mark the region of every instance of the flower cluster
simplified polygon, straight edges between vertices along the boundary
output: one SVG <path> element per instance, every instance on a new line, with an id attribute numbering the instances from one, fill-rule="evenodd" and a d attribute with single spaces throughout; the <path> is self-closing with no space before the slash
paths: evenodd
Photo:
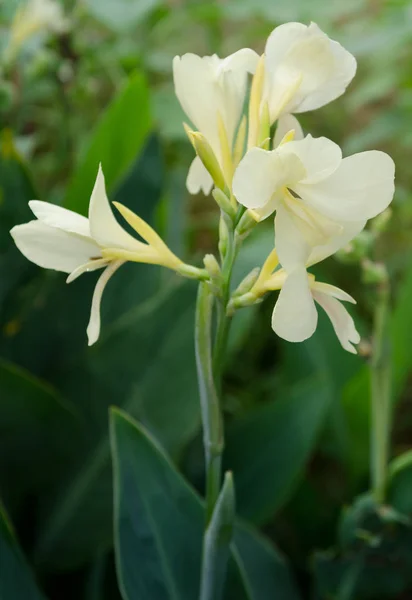
<path id="1" fill-rule="evenodd" d="M 206 256 L 205 269 L 196 269 L 178 259 L 148 224 L 123 206 L 115 204 L 116 208 L 145 242 L 140 241 L 124 231 L 113 215 L 105 191 L 103 173 L 99 171 L 90 202 L 89 219 L 52 205 L 36 201 L 29 203 L 38 220 L 15 227 L 11 232 L 19 249 L 31 260 L 40 266 L 70 273 L 68 283 L 86 271 L 105 268 L 96 286 L 88 332 L 90 344 L 97 340 L 100 326 L 99 309 L 102 292 L 109 278 L 122 263 L 128 260 L 162 265 L 189 277 L 200 279 L 209 278 L 218 296 L 225 297 L 225 310 L 230 314 L 238 308 L 255 303 L 269 291 L 280 290 L 273 314 L 272 327 L 277 334 L 287 340 L 297 342 L 311 337 L 317 326 L 316 301 L 327 313 L 343 347 L 352 353 L 360 339 L 352 319 L 340 301 L 356 302 L 348 294 L 333 286 L 316 281 L 307 268 L 335 253 L 361 232 L 367 221 L 386 209 L 394 194 L 394 163 L 384 152 L 370 151 L 343 158 L 339 146 L 327 138 L 305 137 L 295 115 L 321 107 L 342 95 L 356 73 L 356 59 L 337 42 L 332 40 L 314 24 L 289 23 L 278 27 L 269 36 L 263 56 L 245 48 L 225 58 L 187 54 L 173 60 L 173 70 L 176 95 L 190 122 L 185 128 L 196 154 L 188 172 L 187 187 L 190 193 L 212 193 L 222 212 L 220 235 L 221 267 L 213 257 Z M 225 293 L 237 247 L 256 224 L 274 214 L 274 247 L 259 273 L 252 273 L 231 296 Z M 226 237 L 231 235 L 234 241 L 229 261 Z"/>

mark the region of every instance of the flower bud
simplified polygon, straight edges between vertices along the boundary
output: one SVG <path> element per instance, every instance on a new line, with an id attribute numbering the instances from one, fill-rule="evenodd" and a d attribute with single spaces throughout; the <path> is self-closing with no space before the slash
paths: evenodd
<path id="1" fill-rule="evenodd" d="M 215 200 L 223 212 L 227 214 L 232 218 L 236 217 L 236 212 L 230 200 L 222 190 L 218 188 L 215 188 L 212 193 Z"/>
<path id="2" fill-rule="evenodd" d="M 253 287 L 259 277 L 260 269 L 259 267 L 255 267 L 241 282 L 233 294 L 233 298 L 241 296 L 248 293 Z"/>
<path id="3" fill-rule="evenodd" d="M 225 256 L 227 248 L 229 237 L 229 230 L 223 214 L 222 214 L 220 218 L 219 225 L 219 241 L 218 246 L 221 257 Z"/>
<path id="4" fill-rule="evenodd" d="M 213 254 L 206 254 L 203 260 L 206 270 L 210 277 L 211 281 L 220 282 L 222 275 L 220 266 L 217 260 Z"/>
<path id="5" fill-rule="evenodd" d="M 217 188 L 226 189 L 225 180 L 221 169 L 217 159 L 210 145 L 204 135 L 199 132 L 190 132 L 190 138 L 198 156 L 207 170 L 210 174 Z"/>
<path id="6" fill-rule="evenodd" d="M 239 239 L 244 239 L 256 225 L 256 220 L 252 217 L 251 211 L 247 210 L 243 215 L 240 220 L 236 228 L 236 234 Z"/>

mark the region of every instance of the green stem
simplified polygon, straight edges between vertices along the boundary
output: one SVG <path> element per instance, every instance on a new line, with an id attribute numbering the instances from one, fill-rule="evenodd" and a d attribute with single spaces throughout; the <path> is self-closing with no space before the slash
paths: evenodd
<path id="1" fill-rule="evenodd" d="M 387 281 L 379 286 L 374 318 L 373 351 L 370 369 L 371 379 L 371 474 L 373 494 L 377 503 L 383 503 L 385 499 L 391 423 L 391 359 L 387 344 L 387 323 L 390 293 L 389 282 Z"/>
<path id="2" fill-rule="evenodd" d="M 212 359 L 212 342 L 213 294 L 208 284 L 201 281 L 198 291 L 195 326 L 195 341 L 196 359 L 200 397 L 206 465 L 206 524 L 209 523 L 219 493 L 221 481 L 221 458 L 223 450 L 223 431 L 220 407 L 213 374 Z"/>

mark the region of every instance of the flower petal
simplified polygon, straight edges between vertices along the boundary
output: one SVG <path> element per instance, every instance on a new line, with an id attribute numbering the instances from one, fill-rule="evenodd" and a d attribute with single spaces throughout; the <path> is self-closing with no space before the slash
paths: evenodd
<path id="1" fill-rule="evenodd" d="M 92 300 L 90 319 L 87 327 L 88 345 L 90 346 L 96 342 L 99 336 L 101 323 L 100 316 L 100 306 L 103 292 L 109 280 L 116 271 L 125 261 L 114 261 L 106 268 L 99 278 L 95 287 Z"/>
<path id="2" fill-rule="evenodd" d="M 351 344 L 356 344 L 360 342 L 360 336 L 356 329 L 354 322 L 344 306 L 334 297 L 321 293 L 317 291 L 313 291 L 313 297 L 325 311 L 331 321 L 337 336 L 343 348 L 349 352 L 355 354 L 357 353 L 356 348 Z"/>
<path id="3" fill-rule="evenodd" d="M 356 305 L 356 300 L 351 296 L 343 290 L 335 286 L 326 283 L 320 282 L 315 281 L 311 286 L 312 290 L 322 294 L 330 296 L 337 299 L 341 301 L 346 301 Z"/>
<path id="4" fill-rule="evenodd" d="M 233 179 L 233 192 L 239 203 L 249 208 L 260 208 L 265 206 L 269 202 L 276 191 L 278 178 L 277 174 L 279 159 L 275 153 L 258 148 L 251 148 L 246 154 L 239 164 L 235 172 Z"/>
<path id="5" fill-rule="evenodd" d="M 190 166 L 187 178 L 186 183 L 187 188 L 190 194 L 198 194 L 201 190 L 205 195 L 209 195 L 212 189 L 213 185 L 213 180 L 211 176 L 207 170 L 198 156 L 196 156 L 192 162 Z"/>
<path id="6" fill-rule="evenodd" d="M 96 259 L 83 264 L 78 267 L 73 271 L 70 274 L 66 280 L 67 285 L 72 282 L 84 273 L 87 272 L 91 272 L 99 269 L 104 267 L 108 265 L 109 260 L 105 258 Z"/>
<path id="7" fill-rule="evenodd" d="M 281 146 L 278 151 L 282 154 L 288 154 L 292 153 L 298 156 L 306 170 L 306 176 L 300 183 L 309 185 L 325 179 L 337 170 L 342 161 L 342 152 L 339 146 L 330 140 L 324 137 L 314 138 L 308 134 L 304 139 L 290 142 Z"/>
<path id="8" fill-rule="evenodd" d="M 317 263 L 332 255 L 339 250 L 343 248 L 363 230 L 366 224 L 366 220 L 360 221 L 348 222 L 342 223 L 342 230 L 340 234 L 333 236 L 331 240 L 327 244 L 315 246 L 312 250 L 307 263 L 308 267 Z"/>
<path id="9" fill-rule="evenodd" d="M 91 235 L 101 247 L 116 247 L 126 249 L 131 251 L 138 250 L 140 243 L 136 240 L 122 228 L 115 218 L 109 203 L 106 192 L 103 172 L 100 164 L 90 201 L 89 210 L 89 218 Z"/>
<path id="10" fill-rule="evenodd" d="M 92 241 L 54 227 L 50 227 L 41 221 L 34 220 L 26 224 L 15 226 L 10 232 L 17 246 L 24 256 L 34 263 L 44 268 L 70 273 L 94 257 L 101 258 L 100 248 Z"/>
<path id="11" fill-rule="evenodd" d="M 282 288 L 273 312 L 272 319 L 272 328 L 280 337 L 288 341 L 295 342 L 300 342 L 310 337 L 316 329 L 318 316 L 309 285 L 309 281 L 305 268 L 299 268 L 289 274 Z"/>
<path id="12" fill-rule="evenodd" d="M 243 48 L 230 55 L 224 59 L 221 59 L 219 69 L 225 71 L 231 70 L 247 72 L 254 75 L 260 57 L 254 50 L 247 48 Z"/>
<path id="13" fill-rule="evenodd" d="M 277 148 L 287 133 L 293 130 L 294 132 L 294 141 L 300 140 L 304 138 L 303 131 L 297 119 L 293 115 L 289 114 L 285 114 L 279 118 L 276 131 L 273 142 L 273 147 Z"/>
<path id="14" fill-rule="evenodd" d="M 311 249 L 295 222 L 294 218 L 290 214 L 283 204 L 280 204 L 277 210 L 275 218 L 275 244 L 281 265 L 285 269 L 290 272 L 298 266 L 305 266 Z"/>
<path id="15" fill-rule="evenodd" d="M 41 201 L 33 200 L 28 203 L 32 211 L 37 218 L 48 226 L 61 229 L 68 232 L 74 233 L 90 239 L 90 233 L 89 220 L 85 217 L 79 214 L 56 205 Z"/>
<path id="16" fill-rule="evenodd" d="M 307 202 L 311 204 L 326 216 L 341 221 L 359 221 L 372 218 L 385 210 L 392 200 L 394 192 L 394 176 L 395 168 L 393 160 L 384 152 L 376 151 L 368 151 L 344 158 L 336 171 L 327 178 L 312 185 L 300 183 L 296 188 L 297 193 Z"/>

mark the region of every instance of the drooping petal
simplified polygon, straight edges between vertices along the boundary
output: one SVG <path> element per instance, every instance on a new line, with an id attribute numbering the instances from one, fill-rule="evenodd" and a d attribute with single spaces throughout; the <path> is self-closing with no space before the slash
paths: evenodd
<path id="1" fill-rule="evenodd" d="M 314 298 L 325 311 L 331 321 L 337 336 L 343 348 L 349 352 L 355 354 L 357 353 L 356 348 L 352 345 L 360 342 L 360 336 L 356 329 L 354 322 L 344 306 L 334 297 L 320 293 L 314 290 L 313 293 Z"/>
<path id="2" fill-rule="evenodd" d="M 348 245 L 350 241 L 356 237 L 364 228 L 366 224 L 366 220 L 349 222 L 342 223 L 342 230 L 340 234 L 333 236 L 327 244 L 315 246 L 312 250 L 307 263 L 308 267 L 317 263 L 334 254 L 334 253 Z"/>
<path id="3" fill-rule="evenodd" d="M 343 222 L 348 221 L 361 221 L 374 217 L 387 208 L 393 198 L 394 190 L 394 162 L 386 153 L 378 151 L 368 151 L 344 158 L 336 171 L 327 178 L 312 185 L 300 183 L 296 188 L 297 193 L 307 202 L 311 204 L 326 216 Z"/>
<path id="4" fill-rule="evenodd" d="M 95 287 L 92 300 L 90 319 L 87 327 L 88 345 L 90 346 L 96 342 L 99 336 L 101 323 L 100 314 L 100 306 L 103 292 L 109 280 L 116 271 L 125 261 L 114 261 L 106 268 L 99 278 Z"/>
<path id="5" fill-rule="evenodd" d="M 280 143 L 283 139 L 290 131 L 294 130 L 294 141 L 300 140 L 304 138 L 303 131 L 298 120 L 292 114 L 287 114 L 280 117 L 277 123 L 277 127 L 273 142 L 273 146 L 274 148 L 278 147 Z"/>
<path id="6" fill-rule="evenodd" d="M 90 231 L 89 220 L 85 217 L 79 214 L 56 205 L 41 201 L 34 200 L 29 202 L 29 206 L 36 217 L 41 221 L 47 225 L 61 229 L 65 231 L 75 233 L 84 237 L 90 238 Z"/>
<path id="7" fill-rule="evenodd" d="M 305 268 L 299 268 L 289 274 L 281 290 L 272 315 L 272 328 L 280 337 L 288 341 L 295 342 L 300 342 L 310 337 L 316 329 L 318 316 L 309 285 L 309 281 Z"/>
<path id="8" fill-rule="evenodd" d="M 306 170 L 306 175 L 299 183 L 308 185 L 316 183 L 330 176 L 333 172 L 337 170 L 342 161 L 342 152 L 339 146 L 330 140 L 324 137 L 314 138 L 308 134 L 304 139 L 290 142 L 281 146 L 278 151 L 282 154 L 296 154 L 299 158 Z"/>
<path id="9" fill-rule="evenodd" d="M 109 260 L 105 258 L 97 259 L 88 262 L 81 265 L 71 272 L 66 280 L 67 285 L 72 282 L 84 273 L 87 272 L 91 272 L 107 266 L 109 262 Z"/>
<path id="10" fill-rule="evenodd" d="M 290 272 L 298 266 L 305 266 L 311 249 L 298 227 L 296 225 L 295 219 L 291 216 L 283 204 L 280 204 L 276 212 L 275 221 L 275 244 L 281 266 Z"/>
<path id="11" fill-rule="evenodd" d="M 70 273 L 80 266 L 94 258 L 101 258 L 99 247 L 93 241 L 45 224 L 37 219 L 25 224 L 15 226 L 10 232 L 18 248 L 27 259 L 44 268 Z"/>
<path id="12" fill-rule="evenodd" d="M 239 164 L 235 172 L 233 179 L 233 192 L 239 203 L 248 208 L 259 208 L 266 205 L 276 191 L 278 178 L 277 173 L 277 168 L 278 158 L 274 153 L 258 148 L 251 148 L 246 154 Z"/>
<path id="13" fill-rule="evenodd" d="M 89 208 L 89 219 L 91 235 L 101 247 L 114 247 L 123 248 L 131 251 L 138 250 L 140 242 L 136 240 L 122 228 L 115 218 L 109 203 L 106 193 L 104 175 L 100 165 L 92 193 Z"/>
<path id="14" fill-rule="evenodd" d="M 356 304 L 356 300 L 351 296 L 343 290 L 333 285 L 321 282 L 314 281 L 311 286 L 312 291 L 315 291 L 322 294 L 330 296 L 337 299 L 337 300 L 344 301 Z"/>
<path id="15" fill-rule="evenodd" d="M 201 191 L 206 195 L 210 194 L 213 186 L 213 180 L 211 176 L 207 170 L 198 156 L 196 156 L 192 162 L 190 166 L 187 178 L 186 183 L 187 188 L 190 194 L 197 194 Z"/>

